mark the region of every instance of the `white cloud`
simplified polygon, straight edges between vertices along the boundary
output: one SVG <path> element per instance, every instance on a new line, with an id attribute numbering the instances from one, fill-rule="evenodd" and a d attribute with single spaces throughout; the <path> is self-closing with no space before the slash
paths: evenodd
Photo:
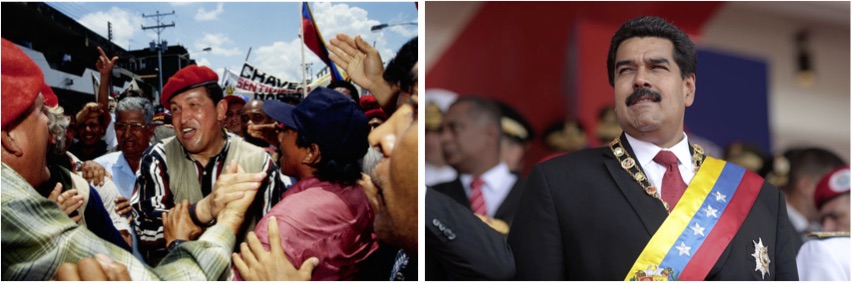
<path id="1" fill-rule="evenodd" d="M 199 8 L 195 16 L 195 20 L 200 21 L 206 21 L 217 20 L 219 15 L 223 13 L 224 11 L 224 4 L 222 3 L 218 3 L 216 9 L 211 11 L 207 11 L 203 8 Z"/>
<path id="2" fill-rule="evenodd" d="M 223 56 L 231 56 L 238 55 L 241 53 L 239 49 L 235 47 L 233 47 L 234 43 L 227 35 L 220 33 L 212 34 L 204 33 L 203 37 L 195 41 L 193 45 L 195 49 L 200 50 L 209 47 L 213 50 L 210 51 L 211 54 Z"/>
<path id="3" fill-rule="evenodd" d="M 332 38 L 340 32 L 352 36 L 360 34 L 365 41 L 374 45 L 379 51 L 382 58 L 386 62 L 395 55 L 396 51 L 400 46 L 388 47 L 385 31 L 375 32 L 370 32 L 370 27 L 381 24 L 378 20 L 370 19 L 366 10 L 358 7 L 351 7 L 346 4 L 334 4 L 325 2 L 311 4 L 315 20 L 326 41 Z M 267 46 L 262 46 L 253 51 L 249 62 L 264 72 L 279 77 L 284 80 L 301 81 L 302 77 L 301 68 L 302 45 L 301 39 L 297 38 L 288 42 L 279 41 Z M 311 51 L 305 47 L 305 62 L 311 64 L 312 73 L 317 73 L 325 67 L 324 63 Z M 393 28 L 389 29 L 403 37 L 409 38 L 417 35 L 416 26 L 405 26 L 398 29 Z M 305 76 L 313 77 L 311 73 Z"/>
<path id="4" fill-rule="evenodd" d="M 280 78 L 280 79 L 292 81 L 301 81 L 302 75 L 300 70 L 301 60 L 301 48 L 302 42 L 298 38 L 287 42 L 278 41 L 269 46 L 263 46 L 253 50 L 253 54 L 249 62 L 262 71 Z M 306 58 L 306 62 L 313 62 L 312 68 L 315 73 L 324 67 L 323 63 L 306 48 L 305 52 Z"/>
<path id="5" fill-rule="evenodd" d="M 110 10 L 91 13 L 84 15 L 78 22 L 107 39 L 108 33 L 107 22 L 111 22 L 113 34 L 113 42 L 117 45 L 125 49 L 129 48 L 129 41 L 133 38 L 135 33 L 143 23 L 143 19 L 141 14 L 122 9 L 113 6 Z M 138 44 L 148 44 L 146 43 L 135 43 Z"/>
<path id="6" fill-rule="evenodd" d="M 174 7 L 175 7 L 187 6 L 192 4 L 195 2 L 186 1 L 184 2 L 170 2 L 169 4 Z"/>
<path id="7" fill-rule="evenodd" d="M 210 67 L 211 65 L 210 61 L 205 57 L 203 57 L 199 59 L 195 59 L 197 65 L 202 66 L 206 66 Z M 217 73 L 220 74 L 222 73 Z"/>

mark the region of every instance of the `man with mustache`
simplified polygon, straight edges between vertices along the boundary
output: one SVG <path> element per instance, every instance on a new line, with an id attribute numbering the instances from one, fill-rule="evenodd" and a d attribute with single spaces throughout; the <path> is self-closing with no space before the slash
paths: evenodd
<path id="1" fill-rule="evenodd" d="M 241 138 L 224 130 L 222 124 L 229 106 L 218 83 L 218 77 L 214 71 L 207 67 L 191 65 L 182 69 L 170 78 L 164 87 L 160 99 L 161 104 L 172 111 L 172 122 L 176 131 L 176 137 L 166 139 L 148 148 L 143 154 L 132 199 L 133 217 L 139 242 L 139 250 L 149 264 L 156 265 L 167 252 L 167 246 L 172 249 L 193 236 L 186 236 L 170 243 L 165 242 L 161 215 L 185 199 L 192 203 L 188 210 L 195 224 L 206 229 L 216 223 L 217 216 L 226 202 L 239 197 L 239 193 L 218 192 L 214 186 L 219 179 L 221 172 L 230 161 L 235 161 L 248 173 L 266 173 L 241 230 L 237 240 L 254 227 L 254 222 L 279 201 L 283 192 L 290 183 L 290 178 L 281 176 L 271 157 L 262 149 L 246 142 Z"/>
<path id="2" fill-rule="evenodd" d="M 685 109 L 693 104 L 696 90 L 696 52 L 693 44 L 684 32 L 661 18 L 645 16 L 625 22 L 612 38 L 607 61 L 609 83 L 614 87 L 617 118 L 624 133 L 605 147 L 578 151 L 549 160 L 535 166 L 529 175 L 519 209 L 509 234 L 508 243 L 512 248 L 517 268 L 516 278 L 522 280 L 798 280 L 795 256 L 784 199 L 780 191 L 755 174 L 733 164 L 705 156 L 701 147 L 688 141 L 683 127 Z"/>

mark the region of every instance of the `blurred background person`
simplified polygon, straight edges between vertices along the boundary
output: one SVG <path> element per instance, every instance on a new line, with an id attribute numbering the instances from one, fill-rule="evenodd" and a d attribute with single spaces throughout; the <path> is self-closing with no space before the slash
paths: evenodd
<path id="1" fill-rule="evenodd" d="M 243 137 L 244 135 L 244 130 L 242 129 L 241 122 L 242 124 L 240 111 L 242 110 L 246 103 L 243 99 L 237 96 L 224 96 L 223 99 L 227 102 L 228 106 L 223 123 L 223 125 L 227 128 L 229 132 L 233 133 L 238 136 Z"/>
<path id="2" fill-rule="evenodd" d="M 794 227 L 804 241 L 806 239 L 805 235 L 810 232 L 821 231 L 819 215 L 814 200 L 816 186 L 822 177 L 834 169 L 846 164 L 840 157 L 825 149 L 812 147 L 794 150 L 789 160 L 790 168 L 787 184 L 781 188 L 785 196 L 789 218 Z"/>
<path id="3" fill-rule="evenodd" d="M 512 173 L 521 175 L 524 167 L 524 157 L 530 146 L 530 142 L 535 138 L 535 131 L 524 116 L 510 106 L 499 101 L 496 101 L 502 111 L 501 124 L 502 135 L 501 142 L 501 160 L 506 163 Z"/>
<path id="4" fill-rule="evenodd" d="M 810 233 L 811 240 L 807 241 L 801 248 L 797 257 L 797 263 L 800 280 L 813 281 L 850 281 L 850 168 L 845 165 L 823 176 L 815 190 L 815 203 L 820 213 L 821 222 L 825 232 Z"/>
<path id="5" fill-rule="evenodd" d="M 425 185 L 432 186 L 441 183 L 453 181 L 457 174 L 455 169 L 446 163 L 441 144 L 442 127 L 441 124 L 443 114 L 458 96 L 457 94 L 450 91 L 439 89 L 428 89 L 425 93 L 426 100 L 425 113 L 425 135 L 423 140 L 425 144 L 424 149 L 425 155 L 424 159 L 425 163 Z"/>

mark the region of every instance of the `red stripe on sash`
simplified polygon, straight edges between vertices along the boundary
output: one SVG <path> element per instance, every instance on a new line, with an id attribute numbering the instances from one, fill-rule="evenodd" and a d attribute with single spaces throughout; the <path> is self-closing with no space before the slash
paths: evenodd
<path id="1" fill-rule="evenodd" d="M 703 257 L 693 257 L 687 264 L 680 274 L 679 280 L 698 281 L 702 281 L 708 274 L 741 226 L 752 207 L 763 185 L 764 179 L 752 172 L 746 171 L 743 178 L 729 204 L 711 232 L 709 234 L 701 247 L 700 246 L 694 255 Z M 700 275 L 704 277 L 700 279 L 692 279 Z"/>

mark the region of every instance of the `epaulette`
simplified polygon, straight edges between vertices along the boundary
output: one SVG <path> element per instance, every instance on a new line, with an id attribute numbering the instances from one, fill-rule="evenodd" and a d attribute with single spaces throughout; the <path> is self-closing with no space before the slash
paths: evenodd
<path id="1" fill-rule="evenodd" d="M 809 237 L 817 238 L 819 239 L 823 239 L 837 237 L 850 237 L 852 233 L 848 232 L 813 232 L 806 235 Z"/>

